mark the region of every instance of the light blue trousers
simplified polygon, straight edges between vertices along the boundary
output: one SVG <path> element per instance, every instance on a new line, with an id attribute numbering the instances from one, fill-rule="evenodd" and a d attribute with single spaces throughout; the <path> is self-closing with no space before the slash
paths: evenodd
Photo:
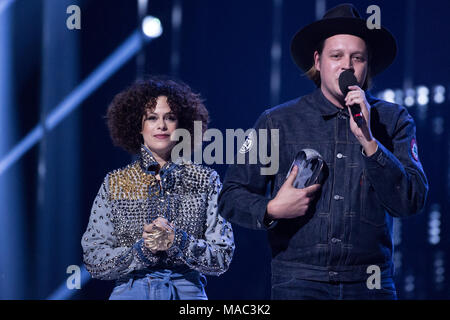
<path id="1" fill-rule="evenodd" d="M 206 280 L 205 276 L 194 270 L 189 269 L 186 271 L 175 271 L 168 269 L 161 269 L 132 273 L 128 279 L 118 281 L 110 296 L 109 300 L 208 300 L 205 292 Z"/>

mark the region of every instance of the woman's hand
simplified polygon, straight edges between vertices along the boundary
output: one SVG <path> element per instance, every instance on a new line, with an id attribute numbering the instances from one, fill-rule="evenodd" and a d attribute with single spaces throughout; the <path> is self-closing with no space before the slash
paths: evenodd
<path id="1" fill-rule="evenodd" d="M 174 226 L 166 218 L 159 217 L 152 222 L 152 223 L 144 225 L 144 229 L 143 236 L 145 246 L 153 253 L 155 253 L 158 251 L 165 251 L 170 248 L 174 240 L 175 234 Z"/>

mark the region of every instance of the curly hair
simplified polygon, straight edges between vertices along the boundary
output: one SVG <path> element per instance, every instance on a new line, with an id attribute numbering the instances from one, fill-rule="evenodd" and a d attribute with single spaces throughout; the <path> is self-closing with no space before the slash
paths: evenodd
<path id="1" fill-rule="evenodd" d="M 209 120 L 208 112 L 204 105 L 200 94 L 194 93 L 188 85 L 178 80 L 172 79 L 165 76 L 153 76 L 142 80 L 138 80 L 128 88 L 116 95 L 113 99 L 108 108 L 106 117 L 110 135 L 114 145 L 122 148 L 131 154 L 135 154 L 139 153 L 140 147 L 143 142 L 143 138 L 141 134 L 142 128 L 142 119 L 148 110 L 152 111 L 156 106 L 157 98 L 161 96 L 166 96 L 168 104 L 177 117 L 178 121 L 178 128 L 187 129 L 193 138 L 194 121 L 201 121 L 203 134 L 207 128 Z"/>

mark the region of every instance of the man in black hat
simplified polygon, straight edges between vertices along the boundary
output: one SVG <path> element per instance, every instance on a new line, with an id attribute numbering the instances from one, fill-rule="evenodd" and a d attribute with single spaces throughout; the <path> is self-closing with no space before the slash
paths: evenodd
<path id="1" fill-rule="evenodd" d="M 417 213 L 424 207 L 428 190 L 427 180 L 418 157 L 414 121 L 404 107 L 374 98 L 367 91 L 372 77 L 387 68 L 396 56 L 396 41 L 386 28 L 369 30 L 352 4 L 342 4 L 328 11 L 323 18 L 301 29 L 294 37 L 291 44 L 291 54 L 296 64 L 314 81 L 318 88 L 310 94 L 265 111 L 256 122 L 255 129 L 279 129 L 279 141 L 269 139 L 267 148 L 279 148 L 280 160 L 278 173 L 274 175 L 262 175 L 260 169 L 265 165 L 249 163 L 233 165 L 228 169 L 219 201 L 219 210 L 226 219 L 245 227 L 257 229 L 267 229 L 272 253 L 272 299 L 397 299 L 393 278 L 393 248 L 392 233 L 393 217 L 405 217 Z M 317 183 L 298 189 L 293 186 L 297 178 L 311 173 L 294 167 L 286 178 L 292 162 L 300 150 L 312 149 L 321 155 L 325 177 Z M 353 86 L 344 81 L 340 84 L 339 78 L 349 74 L 356 79 Z M 361 109 L 352 113 L 350 106 Z"/>

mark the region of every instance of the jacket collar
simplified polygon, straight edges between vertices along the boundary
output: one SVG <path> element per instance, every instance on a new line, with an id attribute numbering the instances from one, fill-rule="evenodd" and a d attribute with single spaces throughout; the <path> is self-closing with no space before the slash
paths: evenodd
<path id="1" fill-rule="evenodd" d="M 325 97 L 322 92 L 320 88 L 317 88 L 313 93 L 313 95 L 314 99 L 317 104 L 322 117 L 327 118 L 333 117 L 334 116 L 339 113 L 343 114 L 348 117 L 349 117 L 348 110 L 346 109 L 342 109 L 336 106 Z"/>
<path id="2" fill-rule="evenodd" d="M 159 164 L 154 157 L 151 151 L 143 144 L 141 144 L 140 153 L 140 162 L 143 170 L 153 173 L 154 173 L 158 170 L 159 166 Z"/>
<path id="3" fill-rule="evenodd" d="M 313 93 L 313 97 L 318 106 L 319 110 L 321 114 L 324 118 L 329 118 L 334 116 L 339 113 L 349 117 L 348 109 L 342 109 L 336 106 L 325 97 L 322 92 L 320 88 L 317 88 Z M 367 102 L 372 106 L 378 101 L 369 91 L 365 91 Z"/>

